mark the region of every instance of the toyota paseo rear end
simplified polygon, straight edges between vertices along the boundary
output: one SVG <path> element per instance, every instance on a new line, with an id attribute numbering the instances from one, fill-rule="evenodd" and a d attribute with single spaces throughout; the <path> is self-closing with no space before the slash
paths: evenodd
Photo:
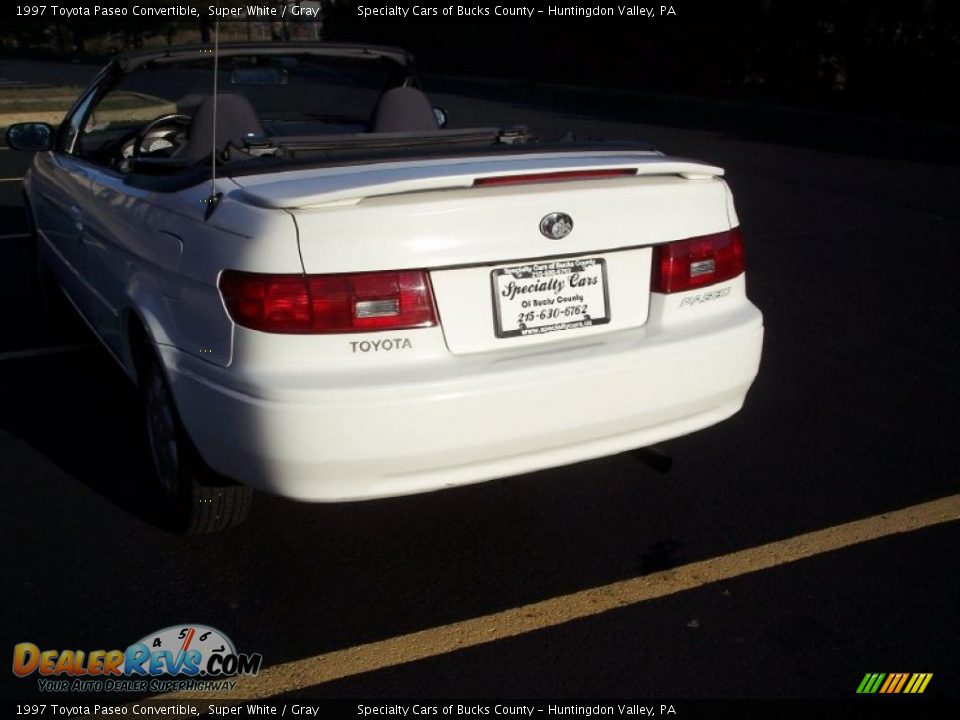
<path id="1" fill-rule="evenodd" d="M 217 89 L 205 94 L 188 85 L 213 77 L 201 49 L 132 57 L 102 74 L 35 162 L 25 186 L 37 237 L 38 268 L 45 268 L 143 391 L 147 431 L 158 482 L 184 530 L 218 530 L 241 519 L 249 505 L 249 488 L 307 501 L 361 500 L 443 489 L 635 449 L 708 427 L 739 411 L 758 370 L 763 334 L 762 315 L 746 296 L 744 241 L 729 188 L 719 167 L 663 155 L 640 144 L 536 140 L 526 128 L 450 128 L 414 83 L 409 55 L 386 47 L 268 45 L 220 48 Z M 168 83 L 129 84 L 136 71 L 167 75 Z M 134 115 L 127 109 L 160 87 L 170 90 Z M 319 98 L 333 103 L 333 109 L 304 109 Z M 23 131 L 10 144 L 37 144 Z"/>

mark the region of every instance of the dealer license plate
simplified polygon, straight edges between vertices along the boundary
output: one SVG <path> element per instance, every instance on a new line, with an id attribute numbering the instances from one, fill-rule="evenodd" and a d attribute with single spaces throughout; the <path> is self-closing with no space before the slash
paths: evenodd
<path id="1" fill-rule="evenodd" d="M 511 337 L 537 335 L 609 323 L 609 314 L 605 260 L 600 258 L 549 261 L 495 269 L 492 273 L 495 319 L 495 330 L 497 337 Z"/>

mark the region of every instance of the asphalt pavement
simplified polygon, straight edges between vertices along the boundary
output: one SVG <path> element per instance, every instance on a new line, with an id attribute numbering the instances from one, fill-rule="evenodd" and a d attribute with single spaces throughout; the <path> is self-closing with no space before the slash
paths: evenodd
<path id="1" fill-rule="evenodd" d="M 674 591 L 670 584 L 686 567 L 823 529 L 843 535 L 856 520 L 875 524 L 903 509 L 945 498 L 956 507 L 960 461 L 960 350 L 956 271 L 960 264 L 960 166 L 858 147 L 856 154 L 808 143 L 649 122 L 620 95 L 606 104 L 530 91 L 530 103 L 513 87 L 469 97 L 447 83 L 433 97 L 459 125 L 526 123 L 542 134 L 644 139 L 670 154 L 699 158 L 727 168 L 747 246 L 748 293 L 765 314 L 766 336 L 761 372 L 740 414 L 716 427 L 662 445 L 675 461 L 670 473 L 658 475 L 629 454 L 438 493 L 365 503 L 311 506 L 259 495 L 248 523 L 222 535 L 184 539 L 156 529 L 139 493 L 147 473 L 134 390 L 104 352 L 82 332 L 65 337 L 45 330 L 27 287 L 28 257 L 17 182 L 29 159 L 0 149 L 0 375 L 0 521 L 7 537 L 1 552 L 5 590 L 0 601 L 0 653 L 25 640 L 46 648 L 123 648 L 158 628 L 201 622 L 225 631 L 243 651 L 263 653 L 265 665 L 295 675 L 310 659 L 400 637 L 401 662 L 364 666 L 334 679 L 286 683 L 279 697 L 510 697 L 575 698 L 823 697 L 851 699 L 867 672 L 933 672 L 928 689 L 915 703 L 960 696 L 960 523 L 948 521 L 842 545 Z M 570 621 L 538 622 L 510 636 L 495 624 L 511 610 L 559 598 L 557 608 L 586 601 L 590 590 L 649 576 L 663 591 L 614 609 L 572 612 Z M 490 616 L 492 642 L 471 641 L 455 651 L 429 652 L 432 632 Z M 33 680 L 0 672 L 0 697 L 46 698 Z"/>

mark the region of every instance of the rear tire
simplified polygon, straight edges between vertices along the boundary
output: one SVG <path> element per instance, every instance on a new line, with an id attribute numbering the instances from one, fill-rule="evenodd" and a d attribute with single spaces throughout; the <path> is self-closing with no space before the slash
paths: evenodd
<path id="1" fill-rule="evenodd" d="M 162 501 L 162 523 L 171 530 L 185 534 L 202 534 L 219 532 L 242 523 L 251 509 L 253 492 L 251 488 L 237 484 L 211 470 L 204 462 L 186 432 L 176 410 L 175 403 L 164 373 L 156 357 L 148 357 L 141 368 L 141 393 L 149 453 L 157 488 Z"/>

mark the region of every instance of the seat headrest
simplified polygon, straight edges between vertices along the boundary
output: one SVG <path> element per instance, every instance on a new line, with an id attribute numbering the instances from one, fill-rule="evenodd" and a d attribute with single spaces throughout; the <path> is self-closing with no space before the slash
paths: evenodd
<path id="1" fill-rule="evenodd" d="M 213 125 L 216 121 L 216 140 L 218 152 L 225 148 L 228 142 L 237 147 L 243 147 L 244 139 L 264 135 L 264 130 L 251 104 L 244 96 L 235 94 L 218 94 L 216 100 L 216 117 L 214 117 L 214 96 L 209 96 L 202 101 L 193 114 L 187 137 L 187 145 L 183 156 L 192 161 L 209 156 L 213 150 Z"/>
<path id="2" fill-rule="evenodd" d="M 438 130 L 439 126 L 431 104 L 424 93 L 414 87 L 395 87 L 382 94 L 374 111 L 371 127 L 371 132 L 413 132 Z"/>

